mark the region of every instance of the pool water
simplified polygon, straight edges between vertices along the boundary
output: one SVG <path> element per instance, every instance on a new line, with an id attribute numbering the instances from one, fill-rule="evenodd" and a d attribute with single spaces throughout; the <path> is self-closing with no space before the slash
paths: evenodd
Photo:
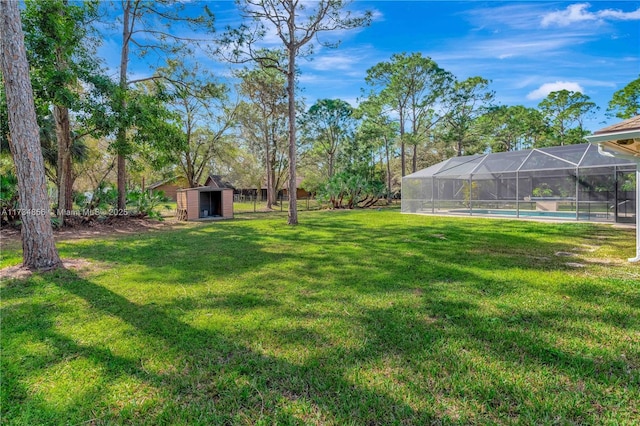
<path id="1" fill-rule="evenodd" d="M 545 211 L 519 210 L 519 216 L 532 217 L 546 217 L 551 218 L 574 219 L 576 218 L 576 212 L 560 211 Z M 517 210 L 487 209 L 473 209 L 470 214 L 493 215 L 511 216 L 516 217 L 518 214 Z M 580 213 L 578 218 L 585 220 L 596 218 L 606 218 L 606 213 L 589 215 L 588 213 Z M 465 209 L 458 209 L 456 210 L 450 210 L 451 213 L 458 213 L 469 214 L 471 210 Z"/>

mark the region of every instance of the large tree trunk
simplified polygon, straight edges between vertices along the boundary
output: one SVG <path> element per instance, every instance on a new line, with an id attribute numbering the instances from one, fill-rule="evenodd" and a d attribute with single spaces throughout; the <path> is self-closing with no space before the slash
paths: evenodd
<path id="1" fill-rule="evenodd" d="M 70 128 L 70 120 L 68 108 L 62 106 L 54 105 L 53 114 L 55 121 L 58 152 L 57 172 L 58 184 L 58 209 L 57 214 L 62 226 L 64 223 L 66 213 L 72 209 L 72 186 L 73 182 L 72 173 L 72 142 Z"/>
<path id="2" fill-rule="evenodd" d="M 272 209 L 273 201 L 273 181 L 272 168 L 270 148 L 272 135 L 272 132 L 270 132 L 268 119 L 263 109 L 263 127 L 264 131 L 265 153 L 265 164 L 266 182 L 267 198 L 267 202 L 266 209 Z"/>
<path id="3" fill-rule="evenodd" d="M 66 213 L 72 209 L 72 186 L 73 182 L 72 173 L 72 144 L 70 116 L 68 107 L 63 105 L 54 105 L 53 109 L 53 113 L 56 129 L 57 148 L 58 148 L 57 162 L 58 208 L 57 214 L 60 221 L 60 225 L 64 225 L 65 217 Z M 56 46 L 56 69 L 60 72 L 67 72 L 69 68 L 62 46 Z M 65 0 L 64 7 L 59 11 L 63 19 L 68 5 Z"/>
<path id="4" fill-rule="evenodd" d="M 387 204 L 391 204 L 392 199 L 391 188 L 391 173 L 390 156 L 389 143 L 388 138 L 384 137 L 385 150 L 386 162 L 387 186 Z"/>
<path id="5" fill-rule="evenodd" d="M 403 178 L 406 174 L 406 165 L 405 140 L 404 136 L 405 132 L 404 123 L 404 115 L 402 107 L 399 112 L 400 128 L 401 153 L 401 175 Z"/>
<path id="6" fill-rule="evenodd" d="M 128 88 L 127 73 L 129 54 L 129 43 L 131 36 L 130 22 L 132 5 L 130 1 L 126 1 L 123 6 L 123 42 L 121 51 L 120 74 L 119 86 L 122 91 L 121 109 L 123 114 L 126 108 L 126 98 L 124 95 Z M 124 211 L 126 207 L 126 165 L 125 148 L 127 144 L 127 130 L 121 123 L 121 127 L 118 129 L 116 142 L 117 146 L 117 186 L 118 194 L 117 207 L 118 211 Z"/>
<path id="7" fill-rule="evenodd" d="M 334 152 L 329 152 L 328 155 L 328 171 L 329 179 L 331 179 L 333 177 L 334 173 Z"/>
<path id="8" fill-rule="evenodd" d="M 50 210 L 46 187 L 46 181 L 32 90 L 18 4 L 17 0 L 2 0 L 0 4 L 0 42 L 2 54 L 1 63 L 7 102 L 11 144 L 10 145 L 16 167 L 22 225 L 23 266 L 32 269 L 43 270 L 61 267 L 61 262 L 54 241 L 50 218 Z"/>
<path id="9" fill-rule="evenodd" d="M 412 169 L 412 173 L 415 173 L 417 170 L 417 144 L 414 144 L 413 147 Z"/>
<path id="10" fill-rule="evenodd" d="M 273 176 L 271 170 L 270 154 L 267 146 L 267 150 L 265 155 L 266 159 L 266 180 L 267 202 L 266 209 L 272 209 L 273 203 Z"/>
<path id="11" fill-rule="evenodd" d="M 186 151 L 184 159 L 184 167 L 185 177 L 187 181 L 189 188 L 194 188 L 198 186 L 196 180 L 195 175 L 196 173 L 194 167 L 194 161 L 192 160 L 190 152 Z"/>
<path id="12" fill-rule="evenodd" d="M 118 193 L 117 206 L 118 211 L 124 211 L 126 207 L 126 159 L 124 155 L 119 153 L 117 156 L 117 189 Z"/>
<path id="13" fill-rule="evenodd" d="M 288 225 L 298 225 L 297 198 L 296 175 L 296 120 L 295 97 L 295 64 L 296 52 L 293 40 L 288 49 L 288 66 L 287 79 L 289 131 L 289 185 L 288 189 L 289 195 Z M 295 36 L 295 29 L 294 14 L 292 14 L 290 22 L 290 30 L 291 38 Z"/>

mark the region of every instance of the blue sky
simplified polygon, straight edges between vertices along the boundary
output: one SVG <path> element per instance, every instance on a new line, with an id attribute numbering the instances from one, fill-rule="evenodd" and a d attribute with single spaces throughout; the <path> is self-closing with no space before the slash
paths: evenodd
<path id="1" fill-rule="evenodd" d="M 340 98 L 355 105 L 365 86 L 366 70 L 379 62 L 388 60 L 394 52 L 421 52 L 460 79 L 478 75 L 491 81 L 491 87 L 499 104 L 535 107 L 551 91 L 565 89 L 583 92 L 601 108 L 596 117 L 586 123 L 588 129 L 593 131 L 617 121 L 604 115 L 612 94 L 640 76 L 640 1 L 547 2 L 493 1 L 373 1 L 357 0 L 349 7 L 356 11 L 373 11 L 373 22 L 369 27 L 322 36 L 324 40 L 342 40 L 337 50 L 316 45 L 314 56 L 299 61 L 301 71 L 300 82 L 308 106 L 320 98 Z M 227 25 L 236 26 L 241 21 L 232 1 L 209 1 L 208 5 L 216 15 L 218 32 Z M 101 49 L 109 64 L 113 64 L 114 51 L 108 47 L 110 41 L 105 39 L 105 47 Z M 207 62 L 219 76 L 227 75 L 226 65 Z M 146 73 L 144 63 L 132 63 L 132 73 Z M 276 39 L 273 34 L 267 34 L 267 43 Z M 195 0 L 191 7 L 199 6 Z"/>

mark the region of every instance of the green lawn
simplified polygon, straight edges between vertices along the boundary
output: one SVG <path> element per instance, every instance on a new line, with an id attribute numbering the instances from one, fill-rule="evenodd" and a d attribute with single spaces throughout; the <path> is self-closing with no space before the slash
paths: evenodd
<path id="1" fill-rule="evenodd" d="M 576 223 L 560 224 L 499 220 L 401 215 L 397 210 L 300 212 L 300 226 L 286 227 L 286 214 L 244 216 L 232 221 L 186 224 L 182 228 L 121 237 L 59 243 L 62 257 L 87 259 L 92 265 L 82 270 L 38 274 L 27 280 L 3 281 L 1 291 L 1 423 L 8 425 L 68 424 L 72 425 L 139 424 L 159 425 L 278 424 L 381 425 L 470 424 L 640 424 L 640 268 L 625 261 L 634 254 L 635 230 Z M 3 246 L 2 265 L 19 263 L 19 251 Z"/>

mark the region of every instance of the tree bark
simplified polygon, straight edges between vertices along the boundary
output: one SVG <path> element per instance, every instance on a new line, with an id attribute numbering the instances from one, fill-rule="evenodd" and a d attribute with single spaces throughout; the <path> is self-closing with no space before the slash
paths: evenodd
<path id="1" fill-rule="evenodd" d="M 60 221 L 60 225 L 64 225 L 65 214 L 73 208 L 73 188 L 71 147 L 73 142 L 71 138 L 71 120 L 69 114 L 69 107 L 62 105 L 53 105 L 53 115 L 56 126 L 56 137 L 58 148 L 58 162 L 57 166 L 58 180 L 58 218 Z M 68 71 L 69 67 L 61 45 L 56 46 L 56 67 L 57 71 L 62 72 Z M 61 16 L 64 20 L 65 9 L 68 5 L 65 0 L 64 7 L 60 11 Z"/>
<path id="2" fill-rule="evenodd" d="M 401 107 L 399 113 L 400 127 L 400 131 L 401 153 L 401 175 L 403 178 L 406 174 L 406 169 L 405 140 L 404 136 L 405 132 L 404 123 L 404 115 L 403 110 Z"/>
<path id="3" fill-rule="evenodd" d="M 126 207 L 126 159 L 124 155 L 118 152 L 117 157 L 117 189 L 118 193 L 117 206 L 118 211 L 123 211 Z M 119 130 L 117 134 L 125 133 L 127 132 L 123 130 Z M 120 137 L 118 139 L 122 140 Z"/>
<path id="4" fill-rule="evenodd" d="M 119 85 L 122 92 L 121 109 L 121 113 L 124 114 L 126 109 L 126 99 L 125 94 L 128 88 L 127 73 L 129 54 L 129 43 L 131 36 L 130 20 L 131 18 L 131 10 L 133 6 L 130 1 L 126 1 L 123 8 L 123 42 L 121 51 L 120 74 L 120 78 Z M 126 207 L 126 163 L 125 150 L 127 133 L 123 123 L 117 133 L 117 188 L 118 194 L 117 207 L 118 211 L 123 211 Z"/>
<path id="5" fill-rule="evenodd" d="M 57 175 L 58 181 L 58 209 L 57 214 L 62 226 L 64 223 L 66 212 L 72 210 L 72 185 L 73 181 L 72 174 L 72 160 L 71 156 L 72 148 L 72 142 L 70 128 L 70 120 L 68 108 L 54 104 L 53 112 L 56 128 L 56 135 L 58 151 Z"/>
<path id="6" fill-rule="evenodd" d="M 55 122 L 58 153 L 57 172 L 58 196 L 58 209 L 57 214 L 61 226 L 64 225 L 65 217 L 66 213 L 72 209 L 72 186 L 73 182 L 72 173 L 72 144 L 70 116 L 68 107 L 63 105 L 54 105 L 53 110 L 53 114 Z M 67 60 L 64 54 L 62 46 L 58 44 L 56 48 L 56 69 L 60 72 L 67 72 L 69 68 Z M 67 3 L 65 0 L 64 7 L 59 11 L 63 19 L 66 12 Z"/>
<path id="7" fill-rule="evenodd" d="M 329 179 L 331 179 L 334 175 L 334 156 L 335 158 L 334 152 L 329 152 L 328 155 L 328 171 Z"/>
<path id="8" fill-rule="evenodd" d="M 0 42 L 2 54 L 1 65 L 5 88 L 8 110 L 9 126 L 11 137 L 11 149 L 16 168 L 22 225 L 23 266 L 31 269 L 42 270 L 53 269 L 61 266 L 61 262 L 55 246 L 51 224 L 44 166 L 40 143 L 28 63 L 26 57 L 20 14 L 17 0 L 2 0 L 0 4 Z"/>
<path id="9" fill-rule="evenodd" d="M 270 127 L 267 115 L 263 105 L 262 113 L 262 117 L 263 125 L 265 148 L 265 164 L 266 182 L 267 198 L 267 202 L 266 209 L 272 209 L 273 203 L 273 178 L 272 171 L 271 154 L 270 149 L 272 133 L 270 131 Z"/>
<path id="10" fill-rule="evenodd" d="M 387 185 L 387 204 L 391 204 L 392 199 L 391 188 L 391 172 L 390 157 L 389 142 L 386 136 L 384 137 L 385 151 L 386 163 Z"/>
<path id="11" fill-rule="evenodd" d="M 295 39 L 295 13 L 292 11 L 289 22 L 289 32 L 291 39 L 288 47 L 288 62 L 287 79 L 289 130 L 289 186 L 288 190 L 289 194 L 288 225 L 298 225 L 297 200 L 296 173 L 296 124 L 295 95 L 295 61 L 297 53 Z"/>
<path id="12" fill-rule="evenodd" d="M 413 148 L 412 168 L 412 173 L 415 173 L 417 170 L 417 144 L 414 143 Z"/>

